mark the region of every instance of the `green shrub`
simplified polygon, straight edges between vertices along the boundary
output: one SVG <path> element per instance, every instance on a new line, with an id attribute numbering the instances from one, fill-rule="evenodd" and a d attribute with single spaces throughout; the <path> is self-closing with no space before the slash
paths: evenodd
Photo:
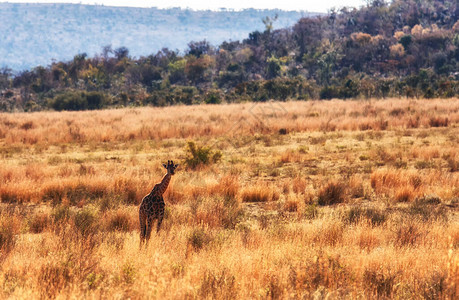
<path id="1" fill-rule="evenodd" d="M 205 95 L 205 100 L 204 100 L 206 104 L 220 104 L 222 101 L 220 93 L 219 94 L 218 90 L 213 90 L 209 92 L 208 92 L 206 96 Z"/>
<path id="2" fill-rule="evenodd" d="M 106 100 L 106 96 L 105 94 L 101 92 L 94 91 L 85 94 L 88 109 L 93 110 L 102 108 L 107 101 Z"/>
<path id="3" fill-rule="evenodd" d="M 106 102 L 106 95 L 101 92 L 90 92 L 66 91 L 66 92 L 56 96 L 50 101 L 48 105 L 55 110 L 60 111 L 64 110 L 75 111 L 84 110 L 91 109 L 89 110 L 99 109 L 103 107 Z"/>
<path id="4" fill-rule="evenodd" d="M 97 214 L 95 210 L 88 207 L 79 211 L 74 215 L 73 220 L 76 228 L 82 236 L 87 236 L 95 233 L 97 229 Z"/>
<path id="5" fill-rule="evenodd" d="M 201 228 L 197 228 L 192 231 L 188 238 L 188 244 L 192 246 L 195 250 L 199 250 L 201 249 L 212 241 L 212 237 L 203 229 Z"/>
<path id="6" fill-rule="evenodd" d="M 64 223 L 65 222 L 69 220 L 71 213 L 70 215 L 70 211 L 69 206 L 65 205 L 60 205 L 56 207 L 55 207 L 52 212 L 51 215 L 51 219 L 52 219 L 54 224 Z"/>
<path id="7" fill-rule="evenodd" d="M 58 111 L 67 110 L 75 111 L 80 110 L 86 110 L 88 107 L 87 101 L 83 95 L 85 93 L 71 91 L 57 96 L 51 101 L 50 106 L 54 109 Z"/>
<path id="8" fill-rule="evenodd" d="M 136 271 L 135 267 L 132 262 L 126 262 L 123 266 L 121 272 L 121 277 L 125 284 L 130 284 L 134 283 L 136 276 Z"/>
<path id="9" fill-rule="evenodd" d="M 188 141 L 186 150 L 188 155 L 185 160 L 186 165 L 191 169 L 195 169 L 200 166 L 204 165 L 208 165 L 212 163 L 215 163 L 221 160 L 222 154 L 219 150 L 215 151 L 208 147 L 202 146 L 198 146 L 192 141 Z"/>
<path id="10" fill-rule="evenodd" d="M 407 34 L 403 36 L 402 36 L 399 41 L 400 44 L 402 44 L 405 50 L 406 51 L 407 51 L 409 46 L 412 42 L 412 40 L 413 40 L 411 35 Z"/>
<path id="11" fill-rule="evenodd" d="M 319 95 L 320 99 L 322 99 L 329 100 L 334 98 L 338 98 L 340 93 L 338 88 L 334 86 L 324 86 L 320 91 Z"/>
<path id="12" fill-rule="evenodd" d="M 319 214 L 319 211 L 316 204 L 310 204 L 306 206 L 304 212 L 304 217 L 311 220 L 317 218 Z"/>

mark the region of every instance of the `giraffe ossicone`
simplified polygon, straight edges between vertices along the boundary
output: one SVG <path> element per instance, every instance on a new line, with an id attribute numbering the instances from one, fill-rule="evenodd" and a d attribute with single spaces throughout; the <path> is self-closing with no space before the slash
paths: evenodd
<path id="1" fill-rule="evenodd" d="M 139 208 L 140 239 L 141 246 L 144 241 L 148 241 L 150 239 L 153 223 L 156 218 L 157 224 L 156 231 L 159 232 L 164 215 L 165 205 L 163 195 L 167 188 L 171 180 L 171 176 L 175 174 L 175 171 L 179 165 L 174 163 L 172 160 L 168 160 L 167 164 L 162 164 L 167 171 L 160 183 L 156 184 L 150 193 L 143 198 Z"/>

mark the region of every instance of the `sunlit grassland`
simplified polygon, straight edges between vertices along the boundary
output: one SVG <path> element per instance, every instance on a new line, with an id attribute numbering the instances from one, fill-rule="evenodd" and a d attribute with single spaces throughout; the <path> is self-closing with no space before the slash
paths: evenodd
<path id="1" fill-rule="evenodd" d="M 25 298 L 58 297 L 173 298 L 292 298 L 332 296 L 338 298 L 454 298 L 459 296 L 459 218 L 457 212 L 459 197 L 459 103 L 458 99 L 421 101 L 390 99 L 374 101 L 298 102 L 140 108 L 71 113 L 0 114 L 0 195 L 1 199 L 0 234 L 0 297 Z M 139 250 L 137 205 L 164 173 L 161 164 L 170 158 L 182 164 L 165 194 L 167 212 L 160 235 L 153 235 L 147 249 Z M 222 152 L 221 161 L 192 169 L 185 165 L 188 141 Z"/>

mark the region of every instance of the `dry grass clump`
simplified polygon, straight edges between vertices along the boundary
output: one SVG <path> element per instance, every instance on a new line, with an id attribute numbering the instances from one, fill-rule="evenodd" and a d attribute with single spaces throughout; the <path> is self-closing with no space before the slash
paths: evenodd
<path id="1" fill-rule="evenodd" d="M 459 181 L 459 177 L 454 172 L 452 175 L 429 167 L 422 172 L 411 170 L 379 169 L 373 172 L 370 177 L 371 186 L 376 194 L 385 197 L 387 197 L 395 202 L 411 202 L 426 195 L 433 194 L 438 194 L 443 200 L 455 198 L 453 190 L 446 188 L 449 186 L 455 186 Z"/>
<path id="2" fill-rule="evenodd" d="M 424 234 L 421 230 L 419 225 L 413 222 L 410 222 L 406 224 L 399 224 L 396 229 L 395 234 L 395 245 L 402 247 L 407 246 L 415 246 L 421 239 Z"/>
<path id="3" fill-rule="evenodd" d="M 303 178 L 299 176 L 296 176 L 292 181 L 292 190 L 294 193 L 301 194 L 305 192 L 308 182 Z"/>
<path id="4" fill-rule="evenodd" d="M 371 186 L 377 194 L 385 195 L 389 197 L 393 197 L 394 202 L 411 202 L 423 195 L 425 190 L 423 187 L 427 182 L 415 172 L 411 171 L 388 169 L 381 169 L 372 173 L 370 178 Z"/>
<path id="5" fill-rule="evenodd" d="M 103 221 L 106 225 L 104 227 L 106 231 L 127 232 L 137 229 L 138 225 L 138 216 L 134 216 L 125 209 L 120 208 L 115 211 L 111 211 L 106 214 Z"/>
<path id="6" fill-rule="evenodd" d="M 275 201 L 279 199 L 279 192 L 272 186 L 264 183 L 260 183 L 253 186 L 247 187 L 241 190 L 241 197 L 243 202 L 262 202 Z"/>
<path id="7" fill-rule="evenodd" d="M 288 198 L 284 204 L 284 210 L 288 212 L 296 212 L 298 211 L 300 206 L 300 202 L 299 199 L 295 198 Z"/>
<path id="8" fill-rule="evenodd" d="M 60 290 L 64 290 L 71 284 L 73 275 L 69 266 L 59 263 L 50 263 L 44 266 L 40 269 L 38 281 L 44 283 L 40 285 L 41 290 L 40 291 L 41 296 L 48 298 L 52 298 L 56 297 Z"/>
<path id="9" fill-rule="evenodd" d="M 37 213 L 32 215 L 28 222 L 29 231 L 33 233 L 40 233 L 50 228 L 52 222 L 50 216 L 46 213 L 41 212 L 43 213 Z"/>
<path id="10" fill-rule="evenodd" d="M 442 294 L 440 290 L 439 296 L 443 296 L 441 295 L 444 294 L 448 297 L 452 299 L 459 296 L 459 255 L 454 252 L 452 243 L 450 249 L 448 253 L 447 276 L 445 281 L 446 291 Z"/>
<path id="11" fill-rule="evenodd" d="M 447 127 L 449 122 L 447 117 L 432 116 L 431 118 L 430 116 L 429 123 L 430 127 Z"/>
<path id="12" fill-rule="evenodd" d="M 357 243 L 360 249 L 364 250 L 369 252 L 378 247 L 381 245 L 381 240 L 382 240 L 381 236 L 377 233 L 375 233 L 373 229 L 363 227 L 363 230 L 361 230 L 357 237 Z"/>
<path id="13" fill-rule="evenodd" d="M 239 196 L 238 195 L 240 187 L 239 180 L 238 176 L 232 175 L 226 175 L 221 178 L 218 183 L 210 188 L 210 194 L 213 195 L 219 195 L 225 198 L 226 199 L 235 199 Z"/>
<path id="14" fill-rule="evenodd" d="M 322 223 L 320 227 L 316 229 L 314 238 L 313 240 L 317 243 L 324 245 L 335 246 L 343 240 L 343 236 L 344 234 L 345 228 L 340 220 L 333 220 L 326 223 Z"/>
<path id="15" fill-rule="evenodd" d="M 291 148 L 280 155 L 279 160 L 280 163 L 283 164 L 295 162 L 297 163 L 302 161 L 303 157 L 301 153 L 293 150 Z"/>
<path id="16" fill-rule="evenodd" d="M 366 295 L 369 299 L 376 298 L 381 299 L 388 298 L 392 298 L 394 294 L 394 289 L 396 285 L 397 274 L 390 270 L 385 270 L 380 267 L 378 268 L 373 266 L 366 269 L 363 275 L 363 286 L 365 290 Z"/>
<path id="17" fill-rule="evenodd" d="M 366 196 L 365 185 L 362 176 L 354 175 L 349 178 L 347 189 L 348 195 L 352 198 L 361 198 Z"/>
<path id="18" fill-rule="evenodd" d="M 346 202 L 346 187 L 344 183 L 340 181 L 336 180 L 332 180 L 324 185 L 318 192 L 318 205 L 331 205 Z"/>
<path id="19" fill-rule="evenodd" d="M 164 194 L 164 198 L 168 199 L 168 202 L 174 205 L 180 203 L 184 202 L 185 200 L 189 198 L 193 199 L 197 199 L 201 196 L 205 194 L 205 192 L 201 190 L 203 189 L 191 188 L 190 186 L 186 192 L 180 187 L 179 186 L 172 183 L 168 188 Z M 149 192 L 146 192 L 144 196 L 148 193 Z"/>
<path id="20" fill-rule="evenodd" d="M 363 208 L 356 206 L 354 206 L 346 212 L 343 218 L 344 221 L 353 224 L 358 224 L 360 223 L 369 224 L 372 226 L 379 226 L 385 223 L 387 219 L 387 215 L 382 209 L 372 208 Z"/>
<path id="21" fill-rule="evenodd" d="M 0 186 L 0 201 L 3 203 L 17 204 L 28 203 L 32 201 L 35 197 L 35 191 L 28 188 L 30 184 L 29 182 L 25 183 L 26 182 L 13 182 L 15 183 L 10 183 Z"/>
<path id="22" fill-rule="evenodd" d="M 395 162 L 399 155 L 393 151 L 389 150 L 384 147 L 377 147 L 377 148 L 372 151 L 371 150 L 371 155 L 372 159 L 378 162 L 378 164 L 382 165 L 386 165 Z"/>
<path id="23" fill-rule="evenodd" d="M 220 271 L 206 271 L 201 280 L 199 291 L 199 296 L 203 298 L 220 299 L 238 299 L 239 290 L 238 292 L 235 276 L 231 274 L 228 270 L 224 269 Z"/>
<path id="24" fill-rule="evenodd" d="M 20 231 L 21 221 L 20 217 L 15 214 L 9 215 L 3 211 L 0 217 L 0 248 L 1 252 L 0 257 L 0 263 L 4 259 L 6 255 L 13 250 L 16 243 L 16 238 Z"/>
<path id="25" fill-rule="evenodd" d="M 405 187 L 398 187 L 395 193 L 394 200 L 396 202 L 411 202 L 415 199 L 416 195 L 416 194 L 413 187 L 409 186 L 403 186 Z"/>
<path id="26" fill-rule="evenodd" d="M 327 255 L 324 253 L 319 252 L 311 258 L 295 265 L 290 270 L 288 278 L 289 278 L 289 288 L 293 290 L 293 295 L 297 298 L 311 297 L 320 295 L 328 290 L 335 290 L 339 288 L 352 285 L 353 281 L 349 267 L 345 265 L 340 257 L 336 256 Z M 320 288 L 324 289 L 322 292 Z"/>
<path id="27" fill-rule="evenodd" d="M 447 162 L 448 166 L 450 172 L 455 172 L 459 171 L 459 161 L 457 157 L 458 157 L 456 150 L 452 150 L 447 153 L 443 154 L 442 158 Z"/>
<path id="28" fill-rule="evenodd" d="M 198 225 L 199 224 L 204 224 L 211 228 L 219 227 L 220 228 L 227 228 L 234 229 L 240 218 L 242 214 L 242 211 L 238 201 L 232 200 L 226 200 L 222 198 L 207 198 L 198 204 L 193 208 L 194 212 L 192 212 L 193 217 L 191 223 Z"/>

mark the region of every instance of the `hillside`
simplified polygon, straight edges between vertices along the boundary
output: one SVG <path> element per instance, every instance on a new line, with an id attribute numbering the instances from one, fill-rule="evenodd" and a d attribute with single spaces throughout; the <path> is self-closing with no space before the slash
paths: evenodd
<path id="1" fill-rule="evenodd" d="M 412 98 L 449 98 L 459 96 L 459 6 L 456 0 L 395 0 L 389 3 L 381 0 L 376 0 L 359 9 L 332 11 L 327 15 L 302 18 L 291 27 L 275 29 L 277 22 L 271 16 L 263 19 L 263 29 L 250 32 L 246 39 L 231 41 L 229 36 L 218 46 L 204 40 L 190 41 L 183 52 L 164 49 L 146 56 L 136 57 L 129 44 L 124 47 L 105 47 L 100 53 L 93 56 L 75 51 L 72 59 L 54 62 L 48 66 L 24 71 L 14 75 L 7 69 L 0 70 L 0 109 L 4 111 L 69 110 L 81 110 L 128 106 L 165 106 L 179 104 L 188 104 L 280 100 L 332 99 L 405 97 Z"/>
<path id="2" fill-rule="evenodd" d="M 91 56 L 100 52 L 103 46 L 110 45 L 114 48 L 127 46 L 133 56 L 146 56 L 165 47 L 172 49 L 184 50 L 190 41 L 207 39 L 212 44 L 219 44 L 225 40 L 239 40 L 247 37 L 250 32 L 264 28 L 261 18 L 278 14 L 278 19 L 274 24 L 276 28 L 290 27 L 301 18 L 311 14 L 304 12 L 290 12 L 275 10 L 213 11 L 194 11 L 177 8 L 171 9 L 115 7 L 88 5 L 60 4 L 22 4 L 0 3 L 0 67 L 5 66 L 18 71 L 32 68 L 38 65 L 46 66 L 55 61 L 68 60 L 78 53 L 86 53 Z"/>

